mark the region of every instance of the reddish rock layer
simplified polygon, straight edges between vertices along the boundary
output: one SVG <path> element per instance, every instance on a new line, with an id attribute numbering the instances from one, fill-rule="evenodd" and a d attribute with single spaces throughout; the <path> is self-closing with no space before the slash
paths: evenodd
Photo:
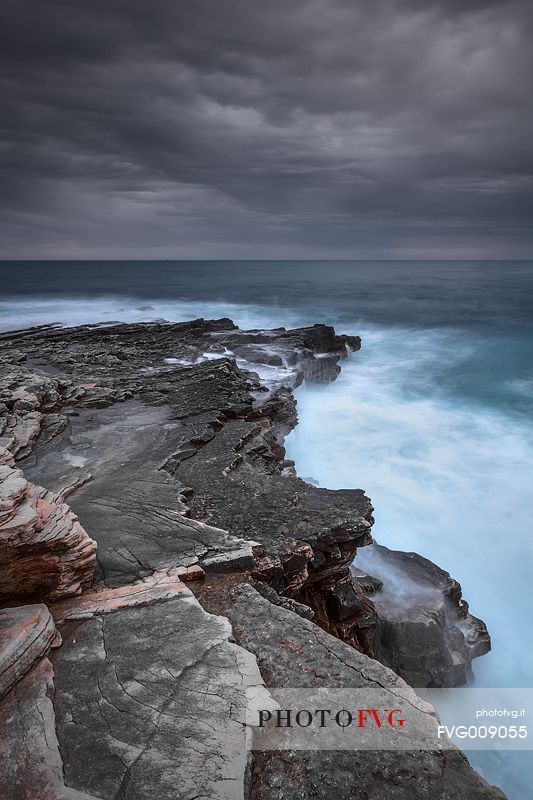
<path id="1" fill-rule="evenodd" d="M 96 543 L 88 536 L 75 515 L 63 501 L 61 497 L 26 481 L 21 470 L 16 468 L 11 454 L 4 448 L 0 448 L 0 599 L 26 597 L 49 601 L 78 594 L 91 584 L 94 576 Z"/>
<path id="2" fill-rule="evenodd" d="M 0 610 L 0 699 L 4 696 L 30 669 L 35 662 L 46 654 L 51 646 L 58 646 L 62 641 L 48 609 L 44 604 L 39 604 Z"/>

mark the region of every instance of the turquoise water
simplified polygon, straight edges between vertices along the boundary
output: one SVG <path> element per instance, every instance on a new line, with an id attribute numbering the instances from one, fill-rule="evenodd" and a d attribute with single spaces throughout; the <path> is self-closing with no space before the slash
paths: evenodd
<path id="1" fill-rule="evenodd" d="M 0 263 L 0 330 L 53 321 L 74 324 L 83 322 L 229 316 L 243 327 L 293 326 L 328 321 L 340 332 L 361 334 L 363 350 L 344 362 L 340 378 L 328 387 L 302 387 L 297 393 L 300 424 L 288 437 L 288 455 L 295 459 L 299 473 L 331 488 L 364 487 L 376 506 L 374 537 L 386 546 L 419 552 L 439 564 L 460 581 L 473 613 L 486 620 L 493 640 L 493 652 L 474 663 L 477 686 L 533 686 L 532 624 L 533 614 L 533 494 L 531 490 L 533 461 L 533 264 L 520 262 L 137 262 L 125 263 L 56 262 Z M 498 757 L 476 752 L 470 758 L 487 779 L 502 786 L 513 800 L 522 800 L 529 794 L 528 753 L 502 753 Z"/>

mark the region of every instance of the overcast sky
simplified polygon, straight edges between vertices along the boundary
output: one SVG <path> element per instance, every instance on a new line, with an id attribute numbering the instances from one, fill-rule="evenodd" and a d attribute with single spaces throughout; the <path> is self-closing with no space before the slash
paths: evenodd
<path id="1" fill-rule="evenodd" d="M 0 32 L 1 83 L 0 257 L 170 258 L 425 257 L 526 258 L 533 257 L 533 2 L 527 0 L 107 0 L 2 0 Z"/>

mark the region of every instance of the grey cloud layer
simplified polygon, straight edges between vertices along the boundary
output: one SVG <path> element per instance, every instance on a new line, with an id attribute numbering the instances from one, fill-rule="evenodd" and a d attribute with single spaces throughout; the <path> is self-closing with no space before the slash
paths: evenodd
<path id="1" fill-rule="evenodd" d="M 7 257 L 144 256 L 150 257 L 473 256 L 530 257 L 533 250 L 531 223 L 533 192 L 532 15 L 530 2 L 458 2 L 311 0 L 155 0 L 53 0 L 4 0 L 0 47 L 2 105 L 0 198 L 2 255 Z"/>

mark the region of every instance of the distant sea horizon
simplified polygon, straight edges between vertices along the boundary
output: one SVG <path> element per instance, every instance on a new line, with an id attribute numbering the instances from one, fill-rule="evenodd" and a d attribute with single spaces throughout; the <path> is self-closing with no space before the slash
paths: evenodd
<path id="1" fill-rule="evenodd" d="M 0 263 L 62 263 L 66 262 L 83 263 L 141 263 L 163 262 L 176 264 L 193 262 L 222 263 L 343 263 L 401 263 L 405 264 L 420 263 L 513 263 L 529 263 L 533 265 L 533 256 L 526 258 L 510 258 L 506 259 L 485 257 L 479 258 L 358 258 L 275 258 L 260 257 L 254 258 L 209 258 L 205 257 L 173 258 L 144 257 L 132 258 L 111 258 L 97 257 L 77 258 L 63 257 L 59 258 L 43 257 L 37 259 L 27 258 L 0 258 Z"/>

